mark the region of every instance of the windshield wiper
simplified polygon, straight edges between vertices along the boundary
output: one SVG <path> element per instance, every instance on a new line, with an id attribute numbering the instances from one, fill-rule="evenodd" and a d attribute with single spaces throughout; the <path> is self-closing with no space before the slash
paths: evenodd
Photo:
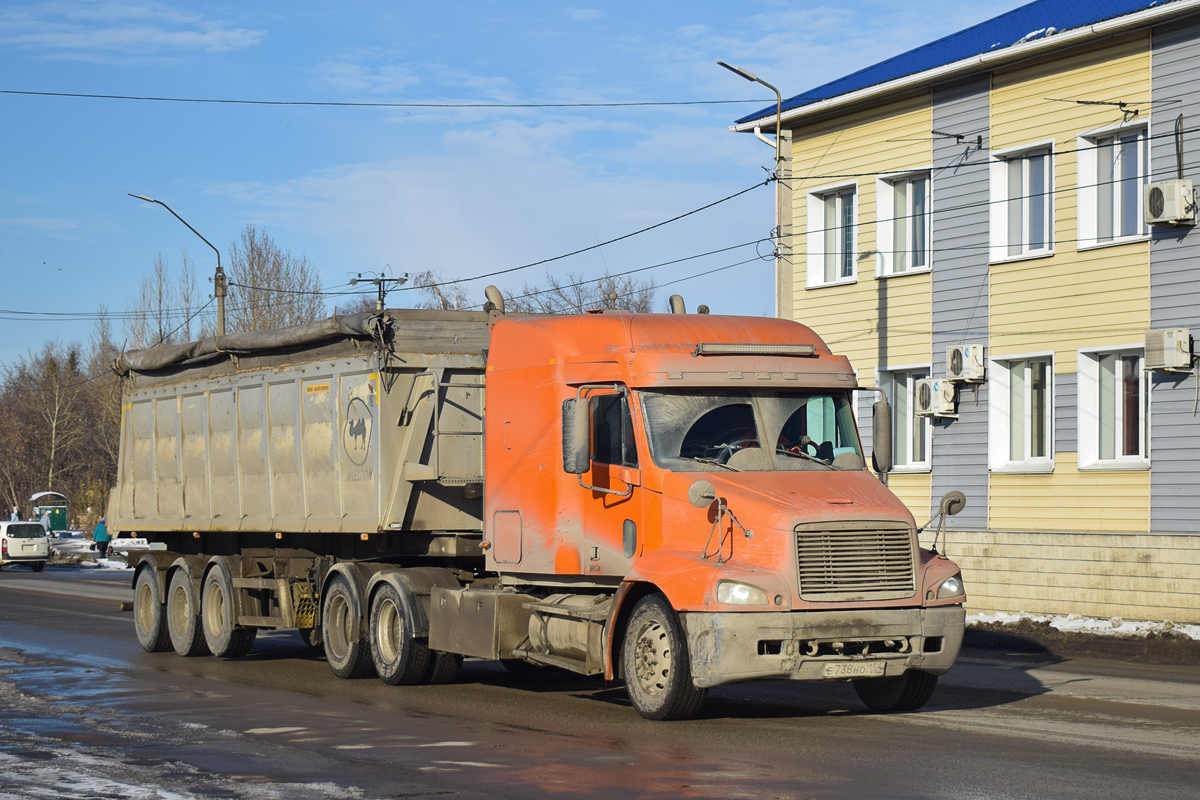
<path id="1" fill-rule="evenodd" d="M 704 457 L 692 456 L 691 460 L 706 464 L 710 464 L 729 470 L 729 471 L 740 472 L 740 470 L 729 466 L 714 459 Z"/>
<path id="2" fill-rule="evenodd" d="M 776 452 L 791 457 L 805 459 L 821 465 L 830 469 L 835 469 L 832 464 L 822 459 L 801 450 L 794 451 L 782 448 L 777 448 Z"/>

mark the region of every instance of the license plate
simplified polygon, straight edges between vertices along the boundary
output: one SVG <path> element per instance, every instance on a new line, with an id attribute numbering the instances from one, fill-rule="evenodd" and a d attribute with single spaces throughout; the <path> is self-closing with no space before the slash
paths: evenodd
<path id="1" fill-rule="evenodd" d="M 846 678 L 879 677 L 884 675 L 886 666 L 884 661 L 868 661 L 866 662 L 852 662 L 832 663 L 824 665 L 822 673 L 824 678 Z"/>

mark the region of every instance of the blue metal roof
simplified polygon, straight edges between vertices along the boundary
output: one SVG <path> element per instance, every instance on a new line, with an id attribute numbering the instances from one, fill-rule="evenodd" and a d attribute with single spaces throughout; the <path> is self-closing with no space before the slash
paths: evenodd
<path id="1" fill-rule="evenodd" d="M 1132 13 L 1155 6 L 1167 5 L 1177 0 L 1037 0 L 1009 12 L 866 68 L 783 101 L 782 111 L 803 106 L 998 50 Z M 737 124 L 774 115 L 777 108 L 770 106 L 737 120 Z"/>

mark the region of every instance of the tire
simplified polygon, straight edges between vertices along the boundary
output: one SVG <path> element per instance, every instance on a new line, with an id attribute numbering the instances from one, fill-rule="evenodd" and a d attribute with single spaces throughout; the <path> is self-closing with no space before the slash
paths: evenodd
<path id="1" fill-rule="evenodd" d="M 143 649 L 148 652 L 161 652 L 170 649 L 170 641 L 167 629 L 165 607 L 153 568 L 144 566 L 137 574 L 134 591 L 134 623 L 136 636 Z"/>
<path id="2" fill-rule="evenodd" d="M 326 658 L 335 676 L 346 679 L 368 677 L 373 670 L 370 645 L 359 636 L 363 615 L 363 600 L 354 583 L 344 574 L 338 574 L 331 580 L 322 605 L 322 626 Z"/>
<path id="3" fill-rule="evenodd" d="M 257 629 L 244 627 L 233 624 L 237 605 L 237 595 L 233 587 L 228 567 L 223 559 L 215 558 L 205 578 L 201 592 L 201 622 L 206 646 L 213 655 L 223 658 L 241 658 L 249 653 L 256 639 Z"/>
<path id="4" fill-rule="evenodd" d="M 692 677 L 686 639 L 677 615 L 661 595 L 651 595 L 637 602 L 627 625 L 622 652 L 623 673 L 631 703 L 642 717 L 654 720 L 677 720 L 694 718 L 699 712 L 706 698 L 707 690 L 695 686 Z"/>
<path id="5" fill-rule="evenodd" d="M 200 603 L 193 582 L 185 569 L 180 568 L 173 571 L 168 585 L 166 605 L 166 625 L 172 647 L 179 656 L 187 657 L 205 655 L 209 652 L 201 626 L 199 612 Z"/>
<path id="6" fill-rule="evenodd" d="M 32 571 L 36 573 L 43 571 L 46 562 L 35 562 L 30 564 Z"/>
<path id="7" fill-rule="evenodd" d="M 370 649 L 375 670 L 381 680 L 390 685 L 408 685 L 420 683 L 430 671 L 430 665 L 433 655 L 429 649 L 426 640 L 414 638 L 410 620 L 412 600 L 390 584 L 384 582 L 376 592 L 371 604 L 370 627 Z"/>
<path id="8" fill-rule="evenodd" d="M 861 701 L 870 709 L 882 712 L 899 712 L 916 710 L 925 705 L 931 697 L 937 685 L 938 676 L 915 670 L 909 670 L 902 675 L 889 678 L 875 678 L 854 680 L 853 685 Z"/>
<path id="9" fill-rule="evenodd" d="M 453 683 L 457 677 L 463 661 L 463 656 L 458 654 L 435 651 L 430 651 L 432 656 L 429 668 L 423 678 L 423 682 L 432 685 Z"/>
<path id="10" fill-rule="evenodd" d="M 311 648 L 318 649 L 323 648 L 322 634 L 320 628 L 303 628 L 297 629 L 301 639 L 306 646 Z"/>

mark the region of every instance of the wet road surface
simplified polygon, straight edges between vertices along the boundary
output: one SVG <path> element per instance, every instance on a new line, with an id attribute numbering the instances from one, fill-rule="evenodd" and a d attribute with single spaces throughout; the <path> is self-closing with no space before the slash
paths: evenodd
<path id="1" fill-rule="evenodd" d="M 643 720 L 628 706 L 623 689 L 549 670 L 516 677 L 493 663 L 467 661 L 457 683 L 447 686 L 389 687 L 376 680 L 342 681 L 292 632 L 261 635 L 250 657 L 231 661 L 143 653 L 133 636 L 128 575 L 49 569 L 39 575 L 9 568 L 0 573 L 0 798 L 340 798 L 477 797 L 1030 798 L 1194 798 L 1200 781 L 1200 668 L 1133 665 L 1107 660 L 1068 660 L 967 651 L 922 712 L 883 716 L 864 711 L 849 684 L 754 684 L 714 689 L 702 720 L 658 724 Z"/>

